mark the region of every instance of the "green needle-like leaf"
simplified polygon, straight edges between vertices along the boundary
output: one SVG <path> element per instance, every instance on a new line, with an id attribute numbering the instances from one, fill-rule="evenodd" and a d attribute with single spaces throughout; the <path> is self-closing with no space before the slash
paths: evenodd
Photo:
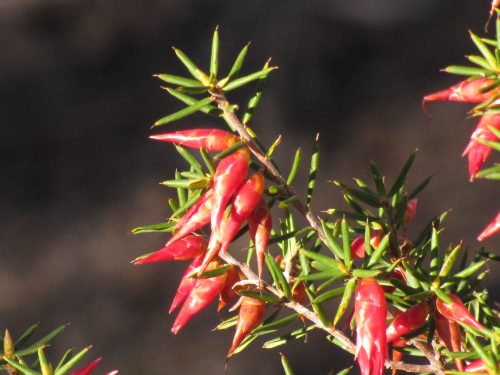
<path id="1" fill-rule="evenodd" d="M 15 342 L 15 347 L 18 348 L 22 346 L 34 333 L 38 328 L 39 327 L 39 323 L 36 323 L 29 327 Z"/>
<path id="2" fill-rule="evenodd" d="M 343 316 L 346 310 L 353 295 L 354 291 L 356 287 L 356 282 L 357 282 L 356 278 L 352 278 L 346 283 L 345 290 L 337 311 L 334 318 L 333 325 L 336 326 L 337 324 Z"/>
<path id="3" fill-rule="evenodd" d="M 326 292 L 316 297 L 317 298 L 313 301 L 316 303 L 320 303 L 325 302 L 329 300 L 343 295 L 345 290 L 345 286 L 342 286 Z"/>
<path id="4" fill-rule="evenodd" d="M 90 349 L 92 347 L 87 347 L 82 350 L 74 356 L 67 362 L 62 366 L 55 371 L 53 375 L 64 375 L 68 373 L 74 366 L 79 363 Z"/>
<path id="5" fill-rule="evenodd" d="M 180 101 L 188 105 L 189 106 L 195 104 L 199 102 L 199 100 L 195 98 L 185 94 L 177 90 L 172 89 L 167 87 L 163 88 L 171 95 Z M 201 108 L 198 110 L 204 113 L 215 116 L 221 116 L 222 111 L 212 105 L 209 104 Z"/>
<path id="6" fill-rule="evenodd" d="M 201 71 L 182 51 L 174 47 L 173 49 L 175 53 L 179 59 L 185 66 L 189 72 L 192 76 L 203 84 L 203 85 L 208 86 L 209 84 L 209 79 L 206 74 Z"/>
<path id="7" fill-rule="evenodd" d="M 271 72 L 276 69 L 278 68 L 276 67 L 270 67 L 266 69 L 265 69 L 240 78 L 234 80 L 229 82 L 226 86 L 223 87 L 223 91 L 227 92 L 235 89 L 245 85 L 251 82 L 262 78 L 265 77 Z"/>
<path id="8" fill-rule="evenodd" d="M 328 228 L 325 221 L 321 219 L 322 228 L 327 238 L 327 244 L 330 251 L 339 259 L 344 259 L 344 256 L 343 251 L 339 244 L 338 244 L 334 238 L 332 231 Z"/>
<path id="9" fill-rule="evenodd" d="M 288 360 L 284 354 L 280 352 L 281 359 L 281 363 L 283 367 L 284 373 L 286 375 L 294 375 L 294 373 Z"/>
<path id="10" fill-rule="evenodd" d="M 486 59 L 480 56 L 474 55 L 469 55 L 465 57 L 471 62 L 479 66 L 483 69 L 488 71 L 488 75 L 492 73 L 492 68 L 489 64 Z"/>
<path id="11" fill-rule="evenodd" d="M 493 71 L 498 71 L 498 67 L 495 56 L 492 54 L 490 50 L 486 45 L 481 39 L 471 32 L 470 33 L 471 38 L 476 46 L 487 61 Z"/>
<path id="12" fill-rule="evenodd" d="M 373 179 L 378 193 L 381 196 L 386 196 L 386 190 L 383 179 L 376 165 L 373 161 L 370 161 L 369 165 L 371 170 Z"/>
<path id="13" fill-rule="evenodd" d="M 210 175 L 215 175 L 215 166 L 213 160 L 213 159 L 205 148 L 201 148 L 200 151 L 200 153 L 205 164 L 207 168 Z"/>
<path id="14" fill-rule="evenodd" d="M 228 148 L 214 155 L 213 159 L 218 161 L 232 154 L 238 150 L 244 147 L 246 147 L 246 142 L 242 141 L 241 141 L 234 144 Z"/>
<path id="15" fill-rule="evenodd" d="M 267 75 L 258 80 L 253 96 L 250 99 L 247 105 L 245 112 L 243 113 L 242 120 L 243 123 L 246 124 L 249 122 L 261 100 L 265 85 L 267 77 Z M 268 69 L 270 61 L 267 61 L 262 69 Z"/>
<path id="16" fill-rule="evenodd" d="M 298 148 L 295 154 L 291 169 L 287 179 L 287 185 L 291 184 L 295 178 L 298 171 L 300 165 L 302 152 L 301 153 L 301 148 Z"/>
<path id="17" fill-rule="evenodd" d="M 24 375 L 42 375 L 42 374 L 36 371 L 31 369 L 27 366 L 25 364 L 21 364 L 13 360 L 3 357 L 3 361 L 4 359 L 10 366 L 19 371 Z"/>
<path id="18" fill-rule="evenodd" d="M 240 71 L 246 57 L 250 43 L 248 43 L 248 44 L 244 46 L 238 55 L 227 77 L 227 81 L 230 81 L 238 77 Z"/>
<path id="19" fill-rule="evenodd" d="M 460 244 L 454 248 L 446 257 L 439 273 L 439 277 L 444 277 L 448 275 L 453 267 L 457 259 L 459 252 L 461 249 L 461 244 Z"/>
<path id="20" fill-rule="evenodd" d="M 343 247 L 343 254 L 344 258 L 343 258 L 347 267 L 347 269 L 350 269 L 352 265 L 351 252 L 350 238 L 349 233 L 349 228 L 346 221 L 345 217 L 344 217 L 341 222 L 342 241 Z"/>
<path id="21" fill-rule="evenodd" d="M 73 351 L 74 350 L 71 349 L 67 350 L 59 362 L 59 363 L 54 371 L 56 371 L 59 369 L 72 357 Z"/>
<path id="22" fill-rule="evenodd" d="M 313 152 L 311 158 L 311 162 L 310 166 L 308 182 L 307 199 L 306 204 L 308 208 L 311 202 L 315 187 L 316 183 L 317 173 L 319 161 L 319 132 L 316 136 L 315 141 L 313 147 Z"/>
<path id="23" fill-rule="evenodd" d="M 431 179 L 432 179 L 433 175 L 432 175 L 428 177 L 422 182 L 409 194 L 408 199 L 410 200 L 414 198 L 427 186 Z"/>
<path id="24" fill-rule="evenodd" d="M 212 44 L 211 49 L 210 70 L 210 78 L 215 80 L 217 78 L 219 61 L 219 38 L 218 27 L 217 25 L 213 34 Z"/>
<path id="25" fill-rule="evenodd" d="M 429 274 L 432 278 L 438 275 L 439 265 L 439 236 L 438 231 L 434 225 L 432 229 L 431 242 L 431 251 L 430 270 Z"/>
<path id="26" fill-rule="evenodd" d="M 28 347 L 16 352 L 16 355 L 21 357 L 32 354 L 37 352 L 39 347 L 45 346 L 47 344 L 58 335 L 68 326 L 64 325 L 63 325 L 58 327 L 50 333 L 38 341 Z"/>
<path id="27" fill-rule="evenodd" d="M 197 80 L 195 80 L 187 78 L 169 74 L 159 74 L 154 76 L 156 77 L 167 83 L 180 86 L 187 88 L 204 88 L 203 84 Z"/>
<path id="28" fill-rule="evenodd" d="M 376 264 L 381 258 L 387 250 L 389 248 L 390 238 L 390 233 L 387 233 L 382 239 L 380 243 L 376 249 L 373 252 L 370 258 L 368 263 L 368 267 L 371 267 Z"/>
<path id="29" fill-rule="evenodd" d="M 396 180 L 392 186 L 388 194 L 389 197 L 392 197 L 404 184 L 406 180 L 409 171 L 415 159 L 416 155 L 416 151 L 413 151 L 410 156 L 406 162 Z"/>
<path id="30" fill-rule="evenodd" d="M 181 119 L 190 115 L 198 111 L 201 111 L 201 109 L 212 102 L 212 98 L 208 97 L 197 102 L 179 111 L 172 114 L 166 116 L 160 119 L 154 123 L 153 128 L 159 126 L 164 125 L 177 120 Z"/>
<path id="31" fill-rule="evenodd" d="M 491 73 L 492 72 L 488 69 L 474 67 L 453 65 L 447 67 L 442 70 L 445 72 L 451 74 L 461 75 L 468 76 L 485 76 Z"/>

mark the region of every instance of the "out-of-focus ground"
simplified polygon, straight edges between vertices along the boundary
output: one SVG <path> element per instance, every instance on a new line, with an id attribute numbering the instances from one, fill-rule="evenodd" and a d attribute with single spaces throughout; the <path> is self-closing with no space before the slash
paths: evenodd
<path id="1" fill-rule="evenodd" d="M 315 210 L 341 206 L 341 193 L 325 181 L 333 178 L 347 181 L 354 176 L 368 179 L 368 160 L 375 159 L 390 180 L 413 149 L 420 148 L 410 182 L 415 184 L 432 173 L 436 176 L 419 201 L 415 231 L 434 214 L 453 207 L 446 223 L 445 239 L 477 250 L 479 245 L 474 238 L 499 208 L 499 185 L 491 182 L 468 183 L 466 161 L 459 157 L 476 122 L 465 117 L 468 106 L 446 103 L 430 105 L 431 118 L 421 110 L 421 96 L 457 81 L 438 70 L 449 64 L 464 64 L 464 54 L 475 52 L 466 30 L 482 32 L 490 1 L 456 0 L 311 0 L 307 1 L 177 0 L 4 0 L 0 2 L 0 296 L 0 327 L 9 327 L 16 333 L 38 320 L 45 331 L 67 321 L 73 324 L 49 351 L 60 354 L 65 347 L 94 344 L 92 356 L 102 355 L 106 358 L 99 371 L 119 367 L 122 374 L 220 374 L 224 372 L 225 356 L 233 332 L 215 333 L 210 331 L 220 319 L 211 311 L 202 312 L 176 338 L 169 331 L 174 318 L 166 312 L 185 264 L 161 264 L 134 268 L 129 261 L 139 254 L 161 247 L 166 237 L 160 234 L 135 237 L 127 233 L 135 226 L 162 221 L 169 213 L 166 203 L 170 193 L 156 182 L 169 178 L 180 161 L 170 146 L 147 141 L 150 125 L 158 118 L 181 107 L 161 90 L 152 75 L 161 72 L 183 73 L 169 46 L 179 46 L 196 61 L 207 61 L 211 32 L 217 23 L 221 29 L 223 69 L 227 69 L 243 44 L 253 41 L 246 66 L 248 72 L 259 68 L 270 55 L 280 68 L 270 79 L 263 100 L 252 123 L 268 144 L 280 133 L 285 139 L 276 156 L 285 169 L 295 149 L 301 145 L 307 155 L 316 132 L 320 132 L 322 151 Z M 319 334 L 311 334 L 306 344 L 296 344 L 280 348 L 290 357 L 297 374 L 326 374 L 330 369 L 341 370 L 343 356 Z M 281 374 L 278 350 L 263 351 L 255 347 L 229 362 L 229 374 Z M 195 115 L 179 126 L 212 126 L 216 121 Z M 484 242 L 489 249 L 498 252 L 499 239 Z M 297 182 L 297 190 L 304 192 L 305 170 Z"/>

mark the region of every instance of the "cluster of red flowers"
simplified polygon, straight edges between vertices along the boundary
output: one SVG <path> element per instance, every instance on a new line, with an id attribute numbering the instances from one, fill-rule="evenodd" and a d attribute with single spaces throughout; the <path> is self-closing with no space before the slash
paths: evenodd
<path id="1" fill-rule="evenodd" d="M 396 349 L 406 347 L 406 340 L 402 337 L 421 327 L 427 320 L 431 310 L 429 301 L 419 303 L 403 312 L 397 312 L 393 321 L 386 327 L 387 310 L 384 290 L 374 278 L 366 278 L 360 280 L 355 293 L 355 315 L 357 331 L 356 348 L 356 355 L 362 375 L 382 375 L 389 343 L 393 342 L 393 361 L 400 361 L 402 357 L 401 351 Z M 437 335 L 442 343 L 448 350 L 456 352 L 462 351 L 461 344 L 461 334 L 458 323 L 462 323 L 479 330 L 485 329 L 472 315 L 457 296 L 451 294 L 447 296 L 454 302 L 448 303 L 436 298 L 433 317 Z M 485 370 L 484 363 L 474 362 L 464 367 L 462 360 L 456 359 L 455 364 L 458 371 L 467 371 L 476 367 Z"/>
<path id="2" fill-rule="evenodd" d="M 202 274 L 218 269 L 220 265 L 219 252 L 225 253 L 244 223 L 248 223 L 250 236 L 255 246 L 260 277 L 262 273 L 265 254 L 272 226 L 269 208 L 262 198 L 265 182 L 262 173 L 255 173 L 248 177 L 250 154 L 248 147 L 244 145 L 219 161 L 212 180 L 204 193 L 176 223 L 174 233 L 163 249 L 134 260 L 135 265 L 170 260 L 184 260 L 193 259 L 183 276 L 169 311 L 170 313 L 183 303 L 172 328 L 172 333 L 177 333 L 193 316 L 206 307 L 219 295 L 218 311 L 237 296 L 233 288 L 243 277 L 237 269 L 230 267 L 222 273 L 212 277 L 206 277 Z M 155 135 L 150 138 L 183 146 L 215 152 L 225 151 L 242 140 L 235 135 L 218 129 L 195 129 Z M 248 334 L 263 321 L 265 304 L 262 300 L 243 296 L 239 302 L 239 314 L 233 343 L 228 353 L 228 358 Z M 195 232 L 210 224 L 211 232 L 209 239 Z"/>
<path id="3" fill-rule="evenodd" d="M 494 86 L 495 80 L 490 78 L 482 78 L 471 80 L 465 80 L 444 90 L 428 95 L 424 97 L 424 102 L 440 100 L 473 103 L 482 103 L 486 101 L 493 100 L 491 104 L 492 106 L 500 104 L 500 99 L 495 99 L 500 93 L 500 86 L 489 89 Z M 491 153 L 492 147 L 481 143 L 480 140 L 489 141 L 499 141 L 490 128 L 500 130 L 500 113 L 493 113 L 485 112 L 481 117 L 462 156 L 468 155 L 470 181 L 472 182 Z M 500 231 L 500 210 L 496 216 L 478 237 L 479 242 L 490 236 Z"/>

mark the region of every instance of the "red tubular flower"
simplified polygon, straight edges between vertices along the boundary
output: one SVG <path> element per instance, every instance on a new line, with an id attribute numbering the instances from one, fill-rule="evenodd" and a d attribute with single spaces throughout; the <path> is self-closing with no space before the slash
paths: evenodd
<path id="1" fill-rule="evenodd" d="M 183 275 L 175 296 L 174 297 L 173 301 L 169 310 L 169 314 L 171 314 L 186 298 L 190 293 L 195 285 L 196 279 L 190 277 L 196 268 L 200 266 L 203 260 L 204 256 L 197 256 L 192 262 L 185 271 Z"/>
<path id="2" fill-rule="evenodd" d="M 205 253 L 207 248 L 207 242 L 204 237 L 196 235 L 189 235 L 176 241 L 153 253 L 143 257 L 140 257 L 132 262 L 136 265 L 163 261 L 176 260 L 186 260 L 194 258 L 197 256 Z"/>
<path id="3" fill-rule="evenodd" d="M 351 255 L 352 259 L 363 258 L 365 257 L 365 252 L 366 252 L 364 240 L 364 236 L 360 236 L 356 238 L 351 242 Z M 376 249 L 379 245 L 383 236 L 377 231 L 371 232 L 370 243 L 373 249 Z"/>
<path id="4" fill-rule="evenodd" d="M 268 205 L 266 203 L 262 202 L 251 214 L 248 218 L 249 232 L 255 247 L 257 262 L 259 279 L 261 279 L 263 270 L 265 252 L 267 249 L 270 235 L 272 228 L 272 219 Z"/>
<path id="5" fill-rule="evenodd" d="M 463 153 L 462 156 L 468 155 L 470 182 L 474 180 L 476 174 L 481 168 L 483 164 L 489 156 L 493 148 L 480 143 L 477 139 L 492 141 L 496 141 L 497 137 L 488 128 L 488 125 L 496 129 L 500 130 L 500 114 L 490 114 L 486 113 L 481 118 L 476 128 L 472 134 L 470 141 Z"/>
<path id="6" fill-rule="evenodd" d="M 429 306 L 426 302 L 422 302 L 412 307 L 404 312 L 398 313 L 395 318 L 387 328 L 386 333 L 387 339 L 387 343 L 394 341 L 420 327 L 426 320 L 430 310 Z"/>
<path id="7" fill-rule="evenodd" d="M 213 191 L 210 190 L 200 197 L 201 203 L 194 206 L 183 216 L 176 226 L 177 231 L 167 243 L 167 246 L 174 242 L 199 229 L 206 225 L 210 222 L 212 205 L 212 195 Z M 182 226 L 178 224 L 182 222 Z"/>
<path id="8" fill-rule="evenodd" d="M 176 231 L 178 230 L 187 224 L 193 215 L 194 215 L 199 211 L 203 204 L 212 199 L 211 198 L 213 193 L 213 189 L 209 188 L 204 192 L 182 217 L 183 218 L 179 219 L 174 228 Z"/>
<path id="9" fill-rule="evenodd" d="M 78 370 L 71 373 L 69 374 L 72 375 L 87 375 L 91 374 L 95 367 L 99 364 L 103 357 L 99 357 L 86 366 Z M 118 373 L 117 369 L 106 374 L 107 375 L 114 375 L 118 374 Z"/>
<path id="10" fill-rule="evenodd" d="M 232 300 L 237 296 L 237 293 L 233 290 L 233 286 L 238 282 L 239 282 L 241 278 L 239 272 L 236 268 L 230 268 L 227 272 L 226 281 L 224 287 L 220 293 L 218 306 L 217 311 L 221 310 Z"/>
<path id="11" fill-rule="evenodd" d="M 239 141 L 240 138 L 233 134 L 228 132 L 216 129 L 192 129 L 190 130 L 180 131 L 169 133 L 159 134 L 150 136 L 151 139 L 173 143 L 192 148 L 204 148 L 210 151 L 222 151 Z"/>
<path id="12" fill-rule="evenodd" d="M 483 240 L 500 232 L 500 212 L 498 212 L 497 215 L 488 225 L 481 233 L 477 238 L 478 241 L 483 241 Z"/>
<path id="13" fill-rule="evenodd" d="M 232 344 L 227 354 L 227 358 L 231 357 L 233 353 L 246 336 L 255 328 L 262 323 L 265 311 L 265 303 L 261 300 L 249 297 L 243 297 L 239 312 L 235 333 Z"/>
<path id="14" fill-rule="evenodd" d="M 464 371 L 470 373 L 483 374 L 487 374 L 489 373 L 487 368 L 483 360 L 479 359 L 465 366 Z M 499 365 L 500 367 L 500 362 Z"/>
<path id="15" fill-rule="evenodd" d="M 484 326 L 476 320 L 462 302 L 458 296 L 451 294 L 447 294 L 454 302 L 449 304 L 439 299 L 436 299 L 436 305 L 437 309 L 442 316 L 447 319 L 453 321 L 462 323 L 470 326 L 481 331 L 484 329 Z"/>
<path id="16" fill-rule="evenodd" d="M 234 198 L 230 214 L 227 220 L 223 224 L 219 239 L 222 245 L 221 251 L 225 252 L 241 226 L 254 210 L 260 201 L 264 190 L 264 178 L 262 174 L 258 173 L 250 177 L 238 190 Z"/>
<path id="17" fill-rule="evenodd" d="M 374 278 L 366 278 L 361 279 L 355 293 L 355 301 L 354 314 L 356 322 L 356 357 L 359 364 L 362 375 L 383 375 L 384 363 L 387 356 L 386 325 L 386 315 L 387 313 L 386 302 L 383 289 Z"/>
<path id="18" fill-rule="evenodd" d="M 184 302 L 184 303 L 176 318 L 171 331 L 176 335 L 182 327 L 195 315 L 210 304 L 223 289 L 226 281 L 227 274 L 223 274 L 218 276 L 207 278 L 196 279 L 194 286 Z M 218 260 L 209 264 L 207 268 L 208 270 L 216 268 L 219 264 Z"/>
<path id="19" fill-rule="evenodd" d="M 214 185 L 213 204 L 211 216 L 211 221 L 212 231 L 215 235 L 219 234 L 220 225 L 226 208 L 231 198 L 240 186 L 247 174 L 248 170 L 250 156 L 248 148 L 243 148 L 222 159 L 217 166 L 214 179 Z"/>
<path id="20" fill-rule="evenodd" d="M 425 96 L 423 100 L 424 104 L 430 101 L 452 101 L 461 102 L 480 103 L 490 98 L 498 93 L 500 89 L 496 88 L 484 93 L 480 93 L 481 90 L 494 82 L 494 80 L 489 78 L 479 78 L 481 79 L 469 80 L 465 80 L 444 90 L 433 93 Z"/>
<path id="21" fill-rule="evenodd" d="M 458 352 L 462 351 L 461 340 L 461 335 L 460 330 L 458 324 L 454 321 L 448 319 L 442 315 L 439 311 L 435 310 L 434 319 L 436 326 L 436 332 L 442 343 L 448 350 Z M 456 367 L 458 371 L 463 371 L 463 360 L 454 357 L 454 362 Z"/>

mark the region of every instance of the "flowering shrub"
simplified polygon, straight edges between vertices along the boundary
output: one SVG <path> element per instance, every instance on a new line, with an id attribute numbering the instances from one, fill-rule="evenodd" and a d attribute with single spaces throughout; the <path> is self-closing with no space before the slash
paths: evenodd
<path id="1" fill-rule="evenodd" d="M 258 340 L 268 350 L 303 338 L 312 330 L 321 331 L 328 341 L 353 355 L 363 375 L 380 375 L 386 369 L 425 374 L 499 373 L 500 318 L 491 304 L 488 291 L 481 284 L 488 272 L 487 262 L 500 260 L 500 256 L 482 249 L 470 256 L 460 243 L 445 247 L 441 240 L 442 226 L 448 212 L 431 218 L 414 238 L 407 233 L 416 215 L 419 194 L 430 183 L 430 177 L 411 188 L 406 182 L 417 153 L 411 154 L 394 181 L 388 183 L 374 161 L 369 164 L 373 182 L 354 179 L 354 185 L 332 180 L 349 206 L 348 210 L 326 207 L 322 218 L 311 211 L 319 160 L 319 136 L 315 137 L 312 155 L 307 164 L 309 175 L 306 196 L 298 195 L 292 185 L 303 161 L 301 150 L 297 150 L 289 167 L 278 166 L 273 158 L 282 140 L 281 136 L 269 147 L 262 142 L 251 124 L 252 116 L 260 102 L 267 77 L 276 69 L 269 60 L 259 71 L 245 75 L 240 74 L 248 51 L 248 45 L 242 49 L 226 75 L 219 74 L 219 34 L 217 28 L 213 34 L 209 71 L 205 73 L 178 48 L 173 51 L 192 77 L 161 74 L 156 76 L 168 85 L 164 90 L 187 106 L 156 121 L 154 129 L 198 112 L 220 119 L 229 129 L 203 128 L 164 132 L 155 131 L 150 139 L 171 144 L 187 164 L 161 185 L 176 189 L 176 198 L 168 200 L 172 213 L 165 222 L 134 228 L 132 233 L 169 233 L 164 248 L 135 258 L 133 264 L 140 265 L 165 261 L 189 261 L 168 313 L 180 308 L 170 330 L 176 334 L 216 299 L 225 319 L 215 327 L 219 331 L 234 329 L 233 340 L 228 342 L 227 360 Z M 444 71 L 469 77 L 449 88 L 426 96 L 423 103 L 440 100 L 476 103 L 471 115 L 481 117 L 463 154 L 468 156 L 470 181 L 480 178 L 496 180 L 500 178 L 500 164 L 483 168 L 493 150 L 500 151 L 500 18 L 497 22 L 497 40 L 470 35 L 482 55 L 466 57 L 477 66 L 450 66 Z M 66 375 L 80 360 L 89 348 L 73 356 L 68 351 L 56 367 L 49 364 L 44 353 L 44 346 L 63 329 L 59 328 L 26 349 L 18 349 L 35 329 L 30 329 L 14 343 L 8 331 L 4 334 L 3 367 L 8 374 Z M 233 91 L 251 84 L 256 89 L 246 105 L 234 104 L 229 97 Z M 500 231 L 500 212 L 477 238 L 481 241 Z M 98 359 L 72 373 L 76 375 L 89 374 L 98 363 Z M 280 354 L 285 374 L 294 373 L 285 355 Z M 25 357 L 37 353 L 39 361 L 33 366 L 26 364 Z M 235 248 L 246 250 L 245 259 L 234 258 Z M 350 373 L 350 368 L 337 370 L 339 375 Z"/>

